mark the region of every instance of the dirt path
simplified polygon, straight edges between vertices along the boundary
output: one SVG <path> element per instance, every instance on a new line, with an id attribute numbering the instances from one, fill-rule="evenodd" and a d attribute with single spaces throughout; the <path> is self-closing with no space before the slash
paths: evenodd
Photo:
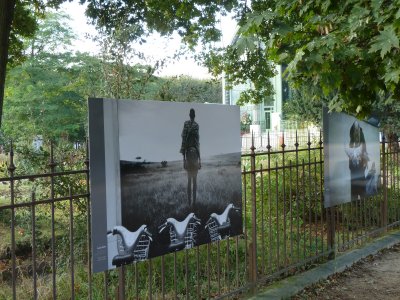
<path id="1" fill-rule="evenodd" d="M 339 274 L 334 275 L 329 278 L 304 290 L 301 293 L 291 298 L 296 300 L 301 299 L 363 299 L 385 300 L 400 299 L 400 244 L 396 244 L 393 248 L 384 250 L 373 256 L 369 256 L 345 271 Z"/>

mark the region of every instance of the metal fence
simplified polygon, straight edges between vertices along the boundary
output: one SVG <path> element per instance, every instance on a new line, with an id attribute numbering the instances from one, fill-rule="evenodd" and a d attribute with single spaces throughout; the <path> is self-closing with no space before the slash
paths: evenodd
<path id="1" fill-rule="evenodd" d="M 323 208 L 323 144 L 321 136 L 313 140 L 309 134 L 306 141 L 300 140 L 297 134 L 289 141 L 282 135 L 279 149 L 273 147 L 268 135 L 265 140 L 265 151 L 259 153 L 253 143 L 248 153 L 242 155 L 243 215 L 243 235 L 218 242 L 163 256 L 98 274 L 91 274 L 90 237 L 90 206 L 88 159 L 85 149 L 69 149 L 50 146 L 42 151 L 31 153 L 29 160 L 24 160 L 22 153 L 16 153 L 13 144 L 3 148 L 8 149 L 7 156 L 0 156 L 0 193 L 0 298 L 13 299 L 41 298 L 66 299 L 82 298 L 97 299 L 168 299 L 241 298 L 272 280 L 298 272 L 316 263 L 331 259 L 340 252 L 362 244 L 371 237 L 399 224 L 400 219 L 399 162 L 399 146 L 397 142 L 387 142 L 383 139 L 381 149 L 382 188 L 379 195 L 371 198 L 352 202 L 329 209 Z M 35 169 L 33 175 L 26 175 L 33 165 L 42 172 Z"/>
<path id="2" fill-rule="evenodd" d="M 312 128 L 310 129 L 299 129 L 301 130 L 289 129 L 284 131 L 268 131 L 261 133 L 252 133 L 250 132 L 241 134 L 242 153 L 248 153 L 251 151 L 251 147 L 254 146 L 257 152 L 264 152 L 268 151 L 267 145 L 273 151 L 282 149 L 283 140 L 285 140 L 286 147 L 285 148 L 286 150 L 291 149 L 295 149 L 296 142 L 301 145 L 307 145 L 308 141 L 311 141 L 312 145 L 318 145 L 320 137 L 320 128 Z"/>

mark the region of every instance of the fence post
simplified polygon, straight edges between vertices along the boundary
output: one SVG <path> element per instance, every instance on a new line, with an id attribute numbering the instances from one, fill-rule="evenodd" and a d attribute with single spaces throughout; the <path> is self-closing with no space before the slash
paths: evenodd
<path id="1" fill-rule="evenodd" d="M 86 147 L 85 152 L 86 150 L 86 155 L 84 163 L 86 168 L 86 191 L 89 195 L 87 199 L 87 228 L 86 226 L 87 232 L 87 246 L 88 268 L 88 300 L 92 300 L 92 267 L 91 246 L 91 222 L 90 205 L 91 207 L 90 200 L 90 188 L 89 167 L 89 140 L 87 137 L 86 142 Z"/>
<path id="2" fill-rule="evenodd" d="M 13 142 L 11 141 L 10 143 L 9 162 L 8 170 L 10 179 L 10 192 L 11 200 L 10 198 L 11 208 L 11 249 L 12 271 L 12 287 L 13 299 L 15 300 L 17 297 L 16 287 L 17 283 L 16 256 L 16 244 L 15 229 L 16 225 L 15 210 L 15 190 L 14 185 L 15 187 L 14 174 L 16 168 L 14 164 L 14 155 Z"/>
<path id="3" fill-rule="evenodd" d="M 251 154 L 250 158 L 251 162 L 251 200 L 252 206 L 251 204 L 252 210 L 252 240 L 250 252 L 251 253 L 250 266 L 250 278 L 254 289 L 257 281 L 257 236 L 256 203 L 256 175 L 255 168 L 256 170 L 255 156 L 254 135 L 252 132 L 251 149 Z"/>
<path id="4" fill-rule="evenodd" d="M 327 213 L 327 233 L 328 251 L 330 251 L 329 256 L 328 254 L 328 259 L 334 259 L 336 254 L 335 243 L 335 210 L 336 212 L 335 206 L 333 206 L 326 209 Z"/>
<path id="5" fill-rule="evenodd" d="M 118 286 L 117 293 L 118 291 L 117 299 L 120 300 L 124 300 L 125 298 L 125 267 L 123 264 L 120 268 L 119 266 L 118 282 Z"/>
<path id="6" fill-rule="evenodd" d="M 384 230 L 386 233 L 388 221 L 387 216 L 388 209 L 387 188 L 387 162 L 386 155 L 385 142 L 386 144 L 385 134 L 382 134 L 382 157 L 383 177 L 383 200 L 381 203 L 381 227 L 385 229 Z"/>

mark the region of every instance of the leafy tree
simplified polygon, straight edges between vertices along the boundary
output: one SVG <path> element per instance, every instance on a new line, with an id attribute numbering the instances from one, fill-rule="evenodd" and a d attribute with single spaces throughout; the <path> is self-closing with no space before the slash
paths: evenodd
<path id="1" fill-rule="evenodd" d="M 398 118 L 397 104 L 400 99 L 399 77 L 400 73 L 399 37 L 400 31 L 400 1 L 394 0 L 378 1 L 374 0 L 310 1 L 286 0 L 272 1 L 254 0 L 249 10 L 241 21 L 238 41 L 226 51 L 223 58 L 229 60 L 224 66 L 232 64 L 231 59 L 242 58 L 244 68 L 258 68 L 252 64 L 248 65 L 245 54 L 254 50 L 259 43 L 265 46 L 262 50 L 262 56 L 278 64 L 288 64 L 286 75 L 294 88 L 298 88 L 305 84 L 317 87 L 317 98 L 329 98 L 329 109 L 346 111 L 363 117 L 375 111 L 384 117 L 387 111 L 394 112 L 393 118 Z M 247 71 L 239 68 L 227 74 L 233 76 L 245 77 Z"/>
<path id="2" fill-rule="evenodd" d="M 239 5 L 240 0 L 226 0 L 220 1 L 198 0 L 191 0 L 187 1 L 173 0 L 164 1 L 152 0 L 143 1 L 139 0 L 97 1 L 87 0 L 88 5 L 86 13 L 98 27 L 110 31 L 119 26 L 121 18 L 126 18 L 126 26 L 136 26 L 136 31 L 131 37 L 145 42 L 144 37 L 148 32 L 156 31 L 165 36 L 177 31 L 184 41 L 192 47 L 196 46 L 199 41 L 207 42 L 219 40 L 221 33 L 217 25 L 219 19 L 219 15 L 231 11 Z"/>
<path id="3" fill-rule="evenodd" d="M 160 78 L 158 80 L 160 86 L 155 99 L 167 101 L 208 103 L 222 103 L 222 86 L 219 81 L 195 79 L 188 76 L 178 76 L 180 77 Z"/>
<path id="4" fill-rule="evenodd" d="M 301 124 L 305 125 L 312 124 L 322 126 L 322 108 L 325 103 L 326 106 L 330 99 L 324 98 L 323 100 L 315 95 L 320 93 L 319 91 L 315 91 L 317 88 L 311 85 L 311 86 L 304 85 L 297 89 L 292 90 L 289 99 L 284 103 L 283 108 L 284 118 L 287 120 L 293 120 Z"/>
<path id="5" fill-rule="evenodd" d="M 204 41 L 217 41 L 221 33 L 217 28 L 218 16 L 227 12 L 238 6 L 239 0 L 226 0 L 214 2 L 206 0 L 196 0 L 186 1 L 172 0 L 164 1 L 152 0 L 148 1 L 138 0 L 105 1 L 87 0 L 81 0 L 79 2 L 88 4 L 86 13 L 98 27 L 103 29 L 110 33 L 119 26 L 121 19 L 125 18 L 127 26 L 136 26 L 136 30 L 130 35 L 130 39 L 145 42 L 145 34 L 155 30 L 166 36 L 176 31 L 182 36 L 185 43 L 194 48 L 199 40 Z M 5 0 L 0 2 L 0 117 L 3 100 L 5 75 L 7 62 L 10 57 L 7 51 L 19 44 L 16 40 L 9 42 L 10 32 L 19 31 L 23 34 L 34 34 L 39 14 L 33 15 L 29 8 L 34 7 L 37 12 L 43 12 L 46 7 L 57 7 L 66 0 L 34 0 L 30 2 L 25 0 Z M 22 24 L 27 24 L 29 20 L 33 26 L 21 26 L 16 19 L 23 20 Z M 24 13 L 17 12 L 18 6 Z M 22 53 L 17 51 L 14 53 Z"/>
<path id="6" fill-rule="evenodd" d="M 39 22 L 39 29 L 33 37 L 23 42 L 28 45 L 31 55 L 26 61 L 10 70 L 8 74 L 8 83 L 5 94 L 6 98 L 3 132 L 8 136 L 14 139 L 20 139 L 33 140 L 38 134 L 47 139 L 52 139 L 62 136 L 72 139 L 83 139 L 85 135 L 84 128 L 86 121 L 86 98 L 98 88 L 97 84 L 99 72 L 92 69 L 99 69 L 99 63 L 88 56 L 80 53 L 73 54 L 57 46 L 60 39 L 66 45 L 70 44 L 73 37 L 70 28 L 65 25 L 66 15 L 50 14 L 43 22 Z"/>
<path id="7" fill-rule="evenodd" d="M 131 38 L 137 34 L 138 27 L 134 25 L 126 25 L 127 19 L 122 16 L 118 25 L 114 28 L 107 31 L 103 29 L 99 29 L 99 35 L 93 39 L 100 44 L 101 48 L 100 58 L 102 63 L 101 66 L 101 77 L 102 83 L 101 92 L 102 96 L 119 99 L 123 98 L 140 99 L 146 94 L 148 85 L 155 79 L 154 74 L 161 62 L 155 62 L 153 66 L 149 65 L 134 64 L 134 60 L 146 60 L 145 54 L 139 52 L 134 49 Z"/>
<path id="8" fill-rule="evenodd" d="M 274 66 L 272 62 L 266 54 L 264 45 L 261 40 L 256 37 L 252 37 L 236 36 L 234 42 L 226 48 L 218 48 L 204 54 L 203 58 L 211 73 L 215 75 L 224 74 L 227 83 L 226 88 L 230 90 L 233 86 L 251 83 L 250 88 L 241 93 L 237 102 L 238 106 L 247 103 L 257 104 L 263 102 L 265 98 L 270 97 L 274 92 L 273 87 L 269 79 L 275 75 Z"/>
<path id="9" fill-rule="evenodd" d="M 32 10 L 28 8 L 29 5 L 37 11 L 41 8 L 37 1 L 15 0 L 4 0 L 0 2 L 0 127 L 2 117 L 5 83 L 7 64 L 11 67 L 21 63 L 24 57 L 23 52 L 24 47 L 23 46 L 22 38 L 32 37 L 37 27 L 36 18 Z"/>
<path id="10" fill-rule="evenodd" d="M 46 53 L 37 58 L 28 60 L 21 65 L 12 69 L 8 75 L 8 80 L 13 83 L 7 86 L 3 130 L 6 136 L 16 139 L 32 140 L 35 136 L 39 135 L 46 139 L 53 139 L 66 136 L 72 140 L 83 139 L 85 135 L 86 111 L 86 97 L 80 93 L 80 71 L 78 66 L 79 60 L 69 54 L 63 54 L 51 55 Z"/>
<path id="11" fill-rule="evenodd" d="M 43 18 L 38 20 L 37 23 L 38 27 L 34 34 L 30 37 L 22 39 L 25 45 L 24 54 L 32 59 L 34 56 L 43 52 L 54 53 L 66 52 L 71 50 L 72 43 L 77 37 L 67 23 L 71 20 L 69 15 L 59 12 L 48 12 L 43 15 Z"/>

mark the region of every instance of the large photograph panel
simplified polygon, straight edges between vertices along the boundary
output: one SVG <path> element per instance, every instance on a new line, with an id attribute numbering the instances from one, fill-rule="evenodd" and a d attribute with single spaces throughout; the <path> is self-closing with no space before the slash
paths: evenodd
<path id="1" fill-rule="evenodd" d="M 377 193 L 380 180 L 380 153 L 379 132 L 378 128 L 344 113 L 330 113 L 326 110 L 324 110 L 323 124 L 324 128 L 325 180 L 325 207 L 329 207 L 355 200 L 363 199 Z"/>
<path id="2" fill-rule="evenodd" d="M 99 99 L 89 99 L 90 164 L 93 271 L 98 272 L 172 252 L 211 242 L 242 233 L 240 132 L 239 107 L 205 104 L 177 103 L 166 102 Z"/>
<path id="3" fill-rule="evenodd" d="M 209 105 L 147 101 L 120 102 L 119 111 L 119 126 L 120 148 L 122 227 L 134 232 L 144 227 L 151 235 L 148 257 L 152 257 L 202 244 L 229 236 L 240 234 L 242 230 L 241 213 L 240 131 L 239 124 L 239 112 L 237 108 L 218 105 Z"/>

